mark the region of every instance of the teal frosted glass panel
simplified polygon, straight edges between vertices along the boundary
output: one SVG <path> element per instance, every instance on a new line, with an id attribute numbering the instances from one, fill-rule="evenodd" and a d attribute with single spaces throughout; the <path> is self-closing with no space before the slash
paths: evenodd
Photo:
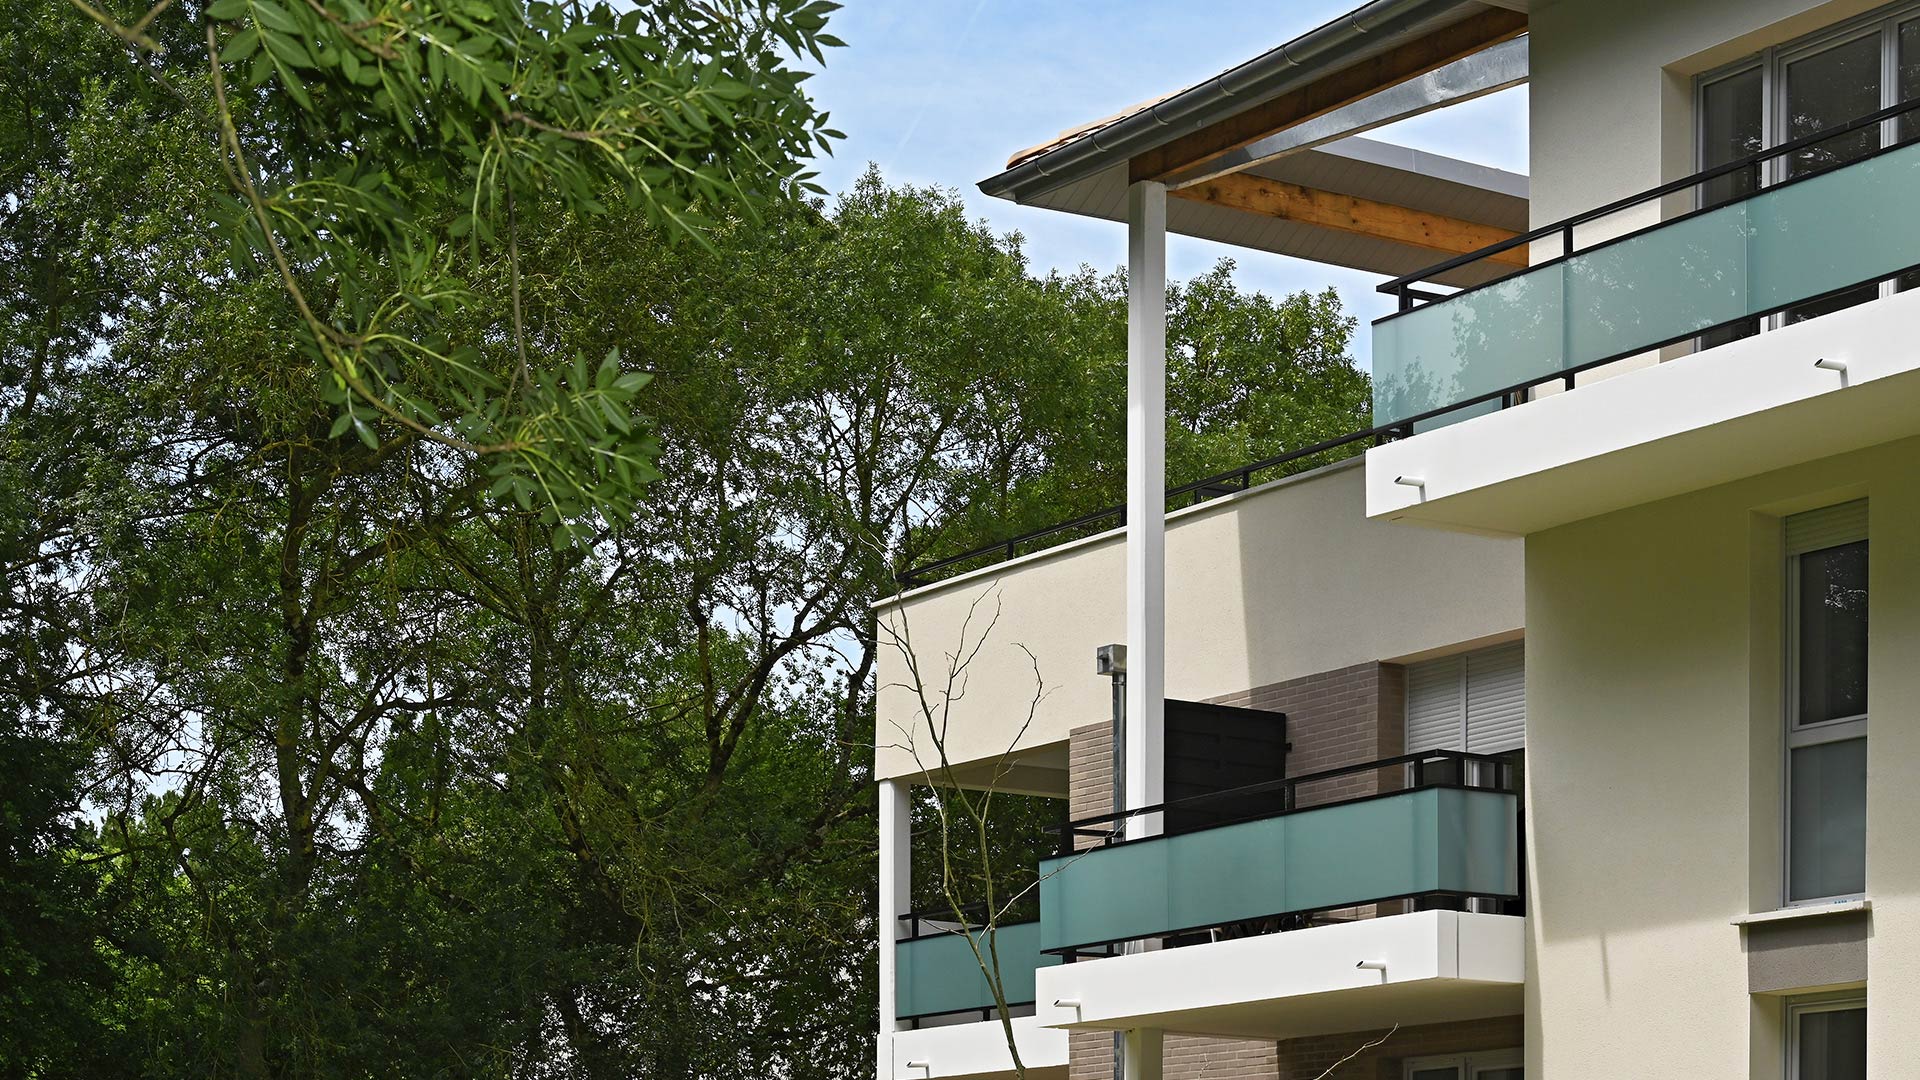
<path id="1" fill-rule="evenodd" d="M 1556 267 L 1523 274 L 1451 299 L 1420 307 L 1374 326 L 1373 374 L 1376 424 L 1391 423 L 1551 373 L 1562 366 L 1562 280 Z"/>
<path id="2" fill-rule="evenodd" d="M 1112 941 L 1134 936 L 1134 928 L 1142 925 L 1171 926 L 1170 894 L 1167 888 L 1170 851 L 1162 841 L 1145 841 L 1085 851 L 1073 856 L 1041 861 L 1041 949 L 1052 949 L 1071 944 Z M 1213 831 L 1228 831 L 1245 827 L 1236 825 Z"/>
<path id="3" fill-rule="evenodd" d="M 1130 939 L 1284 913 L 1339 907 L 1388 897 L 1445 890 L 1485 895 L 1517 893 L 1516 796 L 1491 791 L 1426 789 L 1058 857 L 1042 863 L 1041 949 L 1056 949 Z"/>
<path id="4" fill-rule="evenodd" d="M 939 934 L 896 944 L 896 1005 L 900 1016 L 921 1016 L 987 1008 L 995 1005 L 990 985 L 963 934 Z M 998 953 L 1003 993 L 1009 1005 L 1034 1001 L 1036 968 L 1059 963 L 1059 958 L 1040 952 L 1040 925 L 1037 921 L 999 926 L 992 936 Z"/>
<path id="5" fill-rule="evenodd" d="M 1471 796 L 1466 798 L 1442 799 L 1435 804 L 1433 828 L 1439 843 L 1439 854 L 1432 867 L 1441 890 L 1473 894 L 1514 895 L 1519 894 L 1517 806 L 1517 796 L 1481 797 L 1484 793 L 1446 792 Z"/>
<path id="6" fill-rule="evenodd" d="M 1706 328 L 1781 309 L 1840 289 L 1890 277 L 1920 262 L 1920 215 L 1912 209 L 1920 184 L 1920 143 L 1757 193 L 1750 198 L 1579 252 L 1570 258 L 1374 323 L 1374 421 L 1384 426 L 1515 385 L 1547 381 L 1568 370 L 1691 337 Z M 1424 422 L 1422 431 L 1479 413 L 1478 408 Z"/>
<path id="7" fill-rule="evenodd" d="M 1284 910 L 1312 910 L 1440 887 L 1439 863 L 1444 841 L 1436 827 L 1439 806 L 1469 793 L 1444 789 L 1429 789 L 1389 798 L 1376 799 L 1306 812 L 1287 822 L 1290 846 Z"/>
<path id="8" fill-rule="evenodd" d="M 1750 200 L 1753 310 L 1771 309 L 1874 278 L 1888 276 L 1920 261 L 1920 213 L 1916 213 L 1916 198 L 1920 196 L 1920 143 L 1784 186 Z"/>
<path id="9" fill-rule="evenodd" d="M 1560 267 L 1565 279 L 1568 344 L 1567 356 L 1573 365 L 1646 348 L 1650 344 L 1688 335 L 1753 312 L 1748 295 L 1748 202 L 1732 204 L 1574 256 Z M 1550 377 L 1558 368 L 1539 371 L 1540 378 Z"/>

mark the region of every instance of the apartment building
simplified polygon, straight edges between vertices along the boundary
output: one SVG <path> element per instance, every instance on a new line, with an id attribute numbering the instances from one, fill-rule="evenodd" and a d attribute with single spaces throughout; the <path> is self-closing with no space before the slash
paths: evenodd
<path id="1" fill-rule="evenodd" d="M 985 555 L 882 606 L 902 645 L 883 667 L 876 773 L 882 782 L 882 1078 L 1012 1075 L 1012 1055 L 951 911 L 908 920 L 911 800 L 931 784 L 993 786 L 1063 800 L 1070 824 L 1034 868 L 1039 918 L 994 932 L 1021 975 L 1010 1003 L 1028 1075 L 1437 1079 L 1656 1077 L 1842 1080 L 1920 1077 L 1920 792 L 1913 786 L 1920 621 L 1920 211 L 1920 5 L 1792 0 L 1377 0 L 1199 85 L 1020 154 L 982 190 L 1025 203 L 1127 223 L 1130 278 L 1128 502 L 1122 527 L 989 563 Z M 1353 460 L 1287 476 L 1289 455 L 1168 498 L 1162 464 L 1165 233 L 1171 231 L 1379 273 L 1394 310 L 1373 323 L 1374 429 L 1353 434 Z M 1531 170 L 1525 179 L 1363 135 L 1398 119 L 1518 85 L 1529 97 Z M 965 694 L 941 699 L 947 769 L 930 769 L 926 671 L 967 661 Z M 1123 685 L 1095 668 L 1104 644 L 1125 645 Z"/>

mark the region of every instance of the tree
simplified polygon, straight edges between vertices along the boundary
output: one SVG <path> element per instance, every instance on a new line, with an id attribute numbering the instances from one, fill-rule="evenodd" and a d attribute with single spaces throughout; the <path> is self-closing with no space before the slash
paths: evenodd
<path id="1" fill-rule="evenodd" d="M 16 798 L 32 858 L 7 863 L 8 885 L 63 920 L 94 1015 L 31 982 L 39 1044 L 89 1035 L 107 1065 L 69 1054 L 39 1074 L 394 1075 L 842 1076 L 864 1060 L 873 1017 L 871 871 L 872 604 L 910 560 L 988 539 L 1011 520 L 1054 514 L 1083 494 L 1090 468 L 1110 477 L 1117 331 L 1109 284 L 1028 274 L 1018 243 L 967 221 L 953 195 L 864 182 L 833 206 L 767 195 L 758 219 L 712 202 L 703 245 L 621 183 L 587 207 L 551 183 L 505 181 L 490 240 L 432 194 L 433 162 L 384 180 L 421 199 L 402 231 L 435 241 L 468 298 L 401 316 L 405 333 L 473 343 L 494 400 L 527 403 L 519 343 L 540 371 L 619 351 L 612 381 L 642 375 L 660 474 L 628 511 L 556 515 L 552 503 L 498 496 L 498 463 L 316 389 L 337 370 L 277 268 L 225 139 L 199 9 L 182 0 L 140 31 L 165 51 L 136 48 L 63 9 L 14 2 L 0 37 L 13 77 L 1 85 L 0 294 L 0 543 L 9 590 L 0 619 L 0 723 L 48 742 L 39 796 Z M 313 190 L 290 162 L 342 148 L 320 125 L 346 66 L 307 69 L 283 58 L 256 88 L 229 70 L 227 109 L 264 204 L 294 213 Z M 294 234 L 293 280 L 325 325 L 360 327 L 345 262 Z M 357 253 L 394 283 L 385 239 L 346 229 Z M 257 240 L 244 267 L 233 262 L 234 229 Z M 105 11 L 131 32 L 140 12 Z"/>
<path id="2" fill-rule="evenodd" d="M 658 225 L 700 238 L 716 211 L 751 214 L 805 176 L 801 161 L 835 136 L 809 102 L 784 54 L 811 55 L 840 42 L 825 32 L 828 0 L 723 1 L 662 0 L 637 7 L 513 0 L 214 0 L 204 5 L 160 0 L 126 22 L 83 0 L 70 2 L 140 55 L 140 66 L 186 99 L 204 126 L 197 149 L 217 164 L 227 184 L 195 212 L 223 236 L 235 278 L 270 277 L 284 293 L 300 328 L 290 342 L 321 375 L 315 387 L 338 412 L 328 436 L 355 435 L 372 450 L 393 439 L 418 439 L 487 461 L 491 493 L 570 522 L 591 511 L 624 516 L 652 472 L 653 444 L 634 406 L 645 375 L 620 371 L 616 352 L 593 364 L 567 341 L 530 335 L 518 291 L 521 216 L 541 200 L 564 213 L 598 213 L 614 195 Z M 503 371 L 488 361 L 489 338 L 460 316 L 479 301 L 467 278 L 482 258 L 504 262 L 511 286 L 505 307 L 480 325 L 510 342 L 511 362 Z"/>
<path id="3" fill-rule="evenodd" d="M 882 623 L 887 648 L 896 653 L 905 676 L 898 688 L 909 693 L 908 719 L 877 735 L 882 744 L 904 750 L 915 764 L 920 785 L 911 833 L 924 841 L 913 846 L 913 890 L 928 901 L 914 903 L 914 910 L 945 914 L 934 925 L 964 940 L 990 994 L 1014 1073 L 1024 1079 L 1029 1074 L 1014 1031 L 1007 989 L 1010 975 L 999 950 L 1001 928 L 1038 918 L 1040 877 L 1034 868 L 1048 848 L 1048 832 L 1032 815 L 1052 800 L 1006 794 L 999 787 L 1015 764 L 1015 754 L 1047 692 L 1032 653 L 1022 643 L 994 641 L 1001 611 L 998 586 L 989 586 L 975 594 L 955 641 L 916 643 L 907 611 L 898 608 Z M 962 707 L 972 666 L 989 647 L 1016 649 L 1034 666 L 1034 687 L 1025 715 L 1012 729 L 1006 749 L 987 762 L 966 762 L 972 775 L 963 779 L 948 751 L 948 738 L 954 726 L 980 722 Z"/>

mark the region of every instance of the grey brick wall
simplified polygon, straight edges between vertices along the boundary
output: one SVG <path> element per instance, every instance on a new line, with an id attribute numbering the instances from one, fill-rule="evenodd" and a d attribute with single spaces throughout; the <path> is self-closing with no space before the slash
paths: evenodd
<path id="1" fill-rule="evenodd" d="M 1113 807 L 1111 780 L 1112 766 L 1112 735 L 1110 722 L 1076 728 L 1070 733 L 1069 752 L 1069 820 L 1076 820 L 1109 814 Z M 1095 838 L 1083 838 L 1075 842 L 1078 849 L 1097 842 Z"/>
<path id="2" fill-rule="evenodd" d="M 1381 759 L 1404 752 L 1404 668 L 1369 662 L 1212 699 L 1217 703 L 1286 713 L 1291 750 L 1287 773 L 1294 776 Z M 1305 786 L 1297 793 L 1302 806 L 1372 794 L 1382 789 L 1378 774 L 1363 773 Z"/>
<path id="3" fill-rule="evenodd" d="M 1278 1080 L 1276 1046 L 1273 1042 L 1168 1034 L 1163 1049 L 1163 1080 Z M 1107 1032 L 1075 1032 L 1070 1034 L 1068 1080 L 1113 1080 L 1112 1034 Z"/>

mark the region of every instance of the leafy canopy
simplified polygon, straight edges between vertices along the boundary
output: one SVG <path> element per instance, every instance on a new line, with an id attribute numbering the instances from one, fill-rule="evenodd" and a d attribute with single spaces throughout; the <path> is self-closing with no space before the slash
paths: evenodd
<path id="1" fill-rule="evenodd" d="M 804 74 L 786 62 L 841 43 L 825 31 L 829 0 L 666 0 L 619 10 L 613 4 L 508 0 L 216 0 L 205 6 L 162 0 L 128 23 L 82 0 L 72 3 L 127 43 L 161 79 L 183 77 L 182 53 L 198 52 L 211 92 L 208 145 L 227 181 L 208 222 L 229 242 L 228 269 L 238 280 L 266 274 L 278 283 L 304 330 L 299 346 L 321 373 L 316 390 L 336 412 L 331 437 L 355 436 L 373 448 L 400 431 L 487 460 L 493 494 L 570 523 L 592 513 L 623 518 L 655 471 L 656 444 L 636 399 L 649 374 L 622 370 L 615 351 L 594 362 L 567 341 L 533 335 L 525 321 L 517 267 L 524 215 L 537 204 L 544 213 L 595 214 L 617 196 L 667 233 L 703 241 L 717 213 L 751 217 L 809 177 L 802 163 L 837 137 L 801 90 Z M 485 302 L 467 280 L 470 267 L 499 250 L 511 266 L 506 315 L 477 333 L 462 309 Z M 505 372 L 484 357 L 490 347 L 511 349 Z"/>

